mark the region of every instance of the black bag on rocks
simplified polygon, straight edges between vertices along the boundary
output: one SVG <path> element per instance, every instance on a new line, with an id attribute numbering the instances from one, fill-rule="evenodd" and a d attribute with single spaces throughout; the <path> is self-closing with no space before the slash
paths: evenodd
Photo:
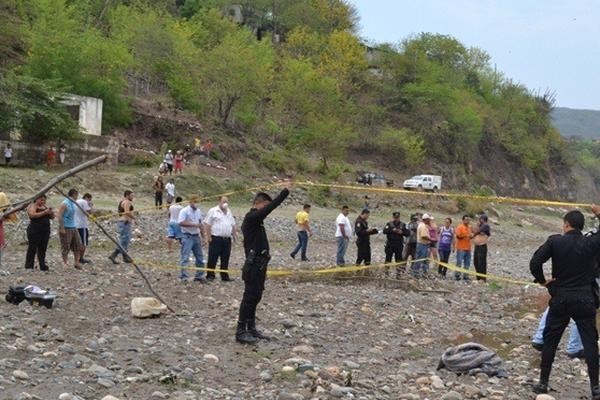
<path id="1" fill-rule="evenodd" d="M 5 297 L 6 301 L 13 304 L 17 305 L 21 303 L 21 302 L 25 300 L 25 292 L 24 294 L 25 287 L 23 286 L 10 286 L 8 292 Z"/>
<path id="2" fill-rule="evenodd" d="M 5 298 L 7 302 L 17 305 L 26 300 L 31 304 L 37 303 L 49 309 L 52 308 L 54 299 L 56 298 L 56 294 L 47 290 L 43 290 L 38 287 L 31 285 L 27 286 L 10 286 L 7 294 Z"/>

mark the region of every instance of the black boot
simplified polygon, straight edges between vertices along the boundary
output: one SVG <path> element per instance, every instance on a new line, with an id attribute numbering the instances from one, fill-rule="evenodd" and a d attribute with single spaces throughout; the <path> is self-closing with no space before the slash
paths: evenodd
<path id="1" fill-rule="evenodd" d="M 263 340 L 270 340 L 271 338 L 262 334 L 262 332 L 256 329 L 255 320 L 249 320 L 248 323 L 248 330 L 255 338 Z"/>
<path id="2" fill-rule="evenodd" d="M 537 394 L 547 394 L 548 392 L 548 384 L 543 382 L 542 382 L 535 384 L 533 387 L 533 392 Z"/>
<path id="3" fill-rule="evenodd" d="M 120 264 L 119 261 L 116 260 L 116 256 L 117 257 L 119 253 L 116 251 L 115 251 L 108 257 L 112 262 L 114 264 Z"/>
<path id="4" fill-rule="evenodd" d="M 600 386 L 596 386 L 592 388 L 592 400 L 600 400 Z"/>
<path id="5" fill-rule="evenodd" d="M 248 331 L 246 322 L 242 322 L 238 321 L 236 333 L 235 337 L 237 342 L 244 344 L 255 344 L 258 342 L 258 338 L 253 335 Z"/>

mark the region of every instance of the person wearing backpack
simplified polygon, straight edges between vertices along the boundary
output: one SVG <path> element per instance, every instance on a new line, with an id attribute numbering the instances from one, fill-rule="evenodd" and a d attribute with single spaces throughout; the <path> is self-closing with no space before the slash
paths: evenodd
<path id="1" fill-rule="evenodd" d="M 438 250 L 440 261 L 443 263 L 449 263 L 449 258 L 451 253 L 455 252 L 455 234 L 454 229 L 452 226 L 452 219 L 448 217 L 444 221 L 444 225 L 439 230 L 439 235 Z M 440 276 L 445 278 L 447 273 L 447 268 L 440 264 L 438 266 L 438 273 Z"/>

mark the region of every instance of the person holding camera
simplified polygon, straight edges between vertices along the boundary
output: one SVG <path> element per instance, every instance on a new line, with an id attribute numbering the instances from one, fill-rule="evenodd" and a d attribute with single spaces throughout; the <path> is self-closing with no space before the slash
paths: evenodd
<path id="1" fill-rule="evenodd" d="M 365 208 L 357 218 L 355 222 L 355 228 L 357 251 L 357 256 L 356 265 L 358 266 L 363 263 L 367 266 L 371 264 L 371 257 L 370 236 L 378 233 L 377 228 L 368 228 L 368 219 L 370 215 L 370 211 Z"/>
<path id="2" fill-rule="evenodd" d="M 36 198 L 32 204 L 27 207 L 27 214 L 30 219 L 30 223 L 27 229 L 28 246 L 26 255 L 25 266 L 26 269 L 33 269 L 35 257 L 37 256 L 40 271 L 48 271 L 49 267 L 46 263 L 46 253 L 49 241 L 51 229 L 49 220 L 54 219 L 54 213 L 53 209 L 46 206 L 46 195 L 42 194 Z"/>

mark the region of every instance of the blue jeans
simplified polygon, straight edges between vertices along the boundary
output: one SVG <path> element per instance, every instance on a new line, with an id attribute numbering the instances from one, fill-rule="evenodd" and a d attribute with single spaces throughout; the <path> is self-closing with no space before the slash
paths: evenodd
<path id="1" fill-rule="evenodd" d="M 429 270 L 429 261 L 420 261 L 412 264 L 412 272 L 414 276 L 419 276 L 422 272 L 422 275 L 427 275 Z M 418 260 L 424 258 L 428 258 L 430 249 L 430 244 L 417 243 L 416 252 L 416 259 Z"/>
<path id="2" fill-rule="evenodd" d="M 307 259 L 306 254 L 308 242 L 308 232 L 306 231 L 298 231 L 297 234 L 298 240 L 298 244 L 291 253 L 292 257 L 295 257 L 297 253 L 301 250 L 301 257 L 302 261 Z"/>
<path id="3" fill-rule="evenodd" d="M 188 278 L 188 275 L 186 269 L 189 265 L 189 261 L 190 253 L 193 253 L 195 260 L 195 264 L 196 268 L 204 268 L 204 263 L 202 245 L 199 235 L 194 235 L 187 233 L 183 233 L 180 263 L 181 268 L 180 279 L 184 280 Z M 203 279 L 205 271 L 197 270 L 195 274 L 195 279 Z"/>
<path id="4" fill-rule="evenodd" d="M 127 223 L 123 221 L 117 221 L 117 230 L 119 237 L 119 243 L 122 248 L 126 251 L 128 251 L 128 246 L 130 242 L 131 236 L 132 222 Z M 117 247 L 112 255 L 113 258 L 117 256 L 123 252 Z"/>
<path id="5" fill-rule="evenodd" d="M 466 269 L 470 269 L 471 259 L 471 251 L 457 250 L 456 261 L 456 265 L 460 268 Z M 455 272 L 454 276 L 456 280 L 461 280 L 461 272 Z M 463 280 L 470 280 L 469 274 L 463 273 Z"/>
<path id="6" fill-rule="evenodd" d="M 583 350 L 583 346 L 581 338 L 575 322 L 571 319 L 570 326 L 570 333 L 567 348 L 567 354 L 575 354 Z M 550 308 L 546 308 L 539 323 L 538 329 L 533 337 L 532 342 L 538 344 L 543 344 L 543 332 L 545 328 L 546 324 L 546 319 Z"/>
<path id="7" fill-rule="evenodd" d="M 339 266 L 344 266 L 345 264 L 345 258 L 344 260 L 345 255 L 348 245 L 349 241 L 347 238 L 341 237 L 336 237 L 337 246 L 336 261 L 336 265 Z"/>

